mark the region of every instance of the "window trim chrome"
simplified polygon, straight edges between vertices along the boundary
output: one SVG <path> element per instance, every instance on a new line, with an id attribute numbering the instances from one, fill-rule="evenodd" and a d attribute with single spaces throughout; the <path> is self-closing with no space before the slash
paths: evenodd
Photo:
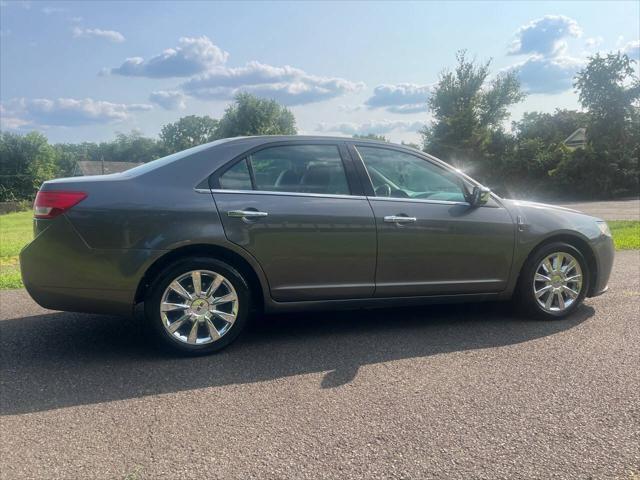
<path id="1" fill-rule="evenodd" d="M 467 202 L 451 201 L 441 200 L 437 200 L 421 199 L 406 197 L 408 198 L 400 197 L 387 197 L 367 196 L 366 198 L 370 201 L 383 201 L 413 203 L 442 204 L 440 205 L 457 205 L 472 206 Z"/>
<path id="2" fill-rule="evenodd" d="M 258 195 L 290 196 L 299 197 L 323 198 L 344 199 L 353 199 L 373 201 L 377 201 L 418 203 L 442 205 L 457 205 L 472 206 L 467 202 L 463 202 L 440 200 L 418 199 L 409 198 L 389 197 L 364 196 L 358 195 L 323 194 L 300 192 L 265 191 L 243 190 L 221 189 L 201 189 L 197 188 L 193 190 L 200 194 L 235 194 Z M 495 207 L 489 206 L 491 208 L 500 208 L 499 206 Z M 480 207 L 488 207 L 485 204 Z"/>
<path id="3" fill-rule="evenodd" d="M 259 195 L 291 196 L 297 197 L 298 196 L 304 197 L 321 198 L 350 199 L 366 200 L 367 196 L 353 195 L 329 194 L 323 194 L 300 192 L 284 192 L 278 191 L 256 190 L 243 190 L 221 189 L 195 189 L 197 193 L 226 194 L 236 194 Z"/>

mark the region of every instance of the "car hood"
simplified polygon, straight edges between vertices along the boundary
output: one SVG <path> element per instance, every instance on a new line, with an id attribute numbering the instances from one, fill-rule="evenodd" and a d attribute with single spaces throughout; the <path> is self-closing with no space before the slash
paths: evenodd
<path id="1" fill-rule="evenodd" d="M 521 214 L 527 215 L 529 213 L 534 214 L 551 215 L 556 217 L 573 218 L 580 218 L 601 221 L 601 219 L 575 209 L 554 205 L 529 201 L 510 199 L 502 199 L 505 206 L 516 215 Z"/>
<path id="2" fill-rule="evenodd" d="M 578 210 L 573 209 L 565 207 L 555 205 L 522 200 L 510 199 L 503 199 L 503 201 L 507 202 L 511 205 L 518 207 L 525 208 L 531 208 L 547 210 L 558 211 L 562 211 L 586 215 L 585 213 Z"/>

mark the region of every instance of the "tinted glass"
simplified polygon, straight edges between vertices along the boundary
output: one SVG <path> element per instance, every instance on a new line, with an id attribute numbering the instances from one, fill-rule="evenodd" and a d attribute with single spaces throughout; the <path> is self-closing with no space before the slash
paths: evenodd
<path id="1" fill-rule="evenodd" d="M 376 196 L 385 197 L 426 199 L 465 202 L 462 190 L 455 175 L 421 158 L 402 152 L 386 149 L 359 146 L 357 149 L 366 167 L 373 184 Z"/>
<path id="2" fill-rule="evenodd" d="M 243 190 L 252 190 L 251 180 L 246 160 L 242 160 L 222 174 L 219 179 L 220 186 L 222 189 Z"/>
<path id="3" fill-rule="evenodd" d="M 291 145 L 266 148 L 251 155 L 250 160 L 253 170 L 257 190 L 325 194 L 350 194 L 344 167 L 337 146 L 331 145 Z"/>

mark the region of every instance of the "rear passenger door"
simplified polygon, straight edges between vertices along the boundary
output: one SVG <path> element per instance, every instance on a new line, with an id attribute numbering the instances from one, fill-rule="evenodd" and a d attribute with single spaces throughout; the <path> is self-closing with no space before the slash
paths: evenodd
<path id="1" fill-rule="evenodd" d="M 250 152 L 214 174 L 211 179 L 212 192 L 220 214 L 227 238 L 248 251 L 257 259 L 267 276 L 272 297 L 276 301 L 294 301 L 357 298 L 364 298 L 373 296 L 376 255 L 376 235 L 375 222 L 370 205 L 359 189 L 352 162 L 343 144 L 321 142 L 315 143 L 291 142 L 281 144 L 271 144 Z"/>

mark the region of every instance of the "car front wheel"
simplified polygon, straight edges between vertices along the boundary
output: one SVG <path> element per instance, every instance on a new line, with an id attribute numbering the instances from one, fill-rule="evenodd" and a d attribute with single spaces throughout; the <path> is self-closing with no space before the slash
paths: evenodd
<path id="1" fill-rule="evenodd" d="M 154 334 L 162 344 L 180 352 L 193 355 L 212 353 L 225 347 L 238 337 L 247 322 L 250 299 L 249 289 L 246 282 L 240 273 L 227 263 L 209 258 L 191 258 L 178 261 L 161 272 L 152 284 L 145 302 L 145 315 Z"/>
<path id="2" fill-rule="evenodd" d="M 544 246 L 535 253 L 528 261 L 522 270 L 519 287 L 519 300 L 528 312 L 542 318 L 551 319 L 563 318 L 575 311 L 584 300 L 589 284 L 590 277 L 587 262 L 579 250 L 568 244 L 559 242 Z"/>

